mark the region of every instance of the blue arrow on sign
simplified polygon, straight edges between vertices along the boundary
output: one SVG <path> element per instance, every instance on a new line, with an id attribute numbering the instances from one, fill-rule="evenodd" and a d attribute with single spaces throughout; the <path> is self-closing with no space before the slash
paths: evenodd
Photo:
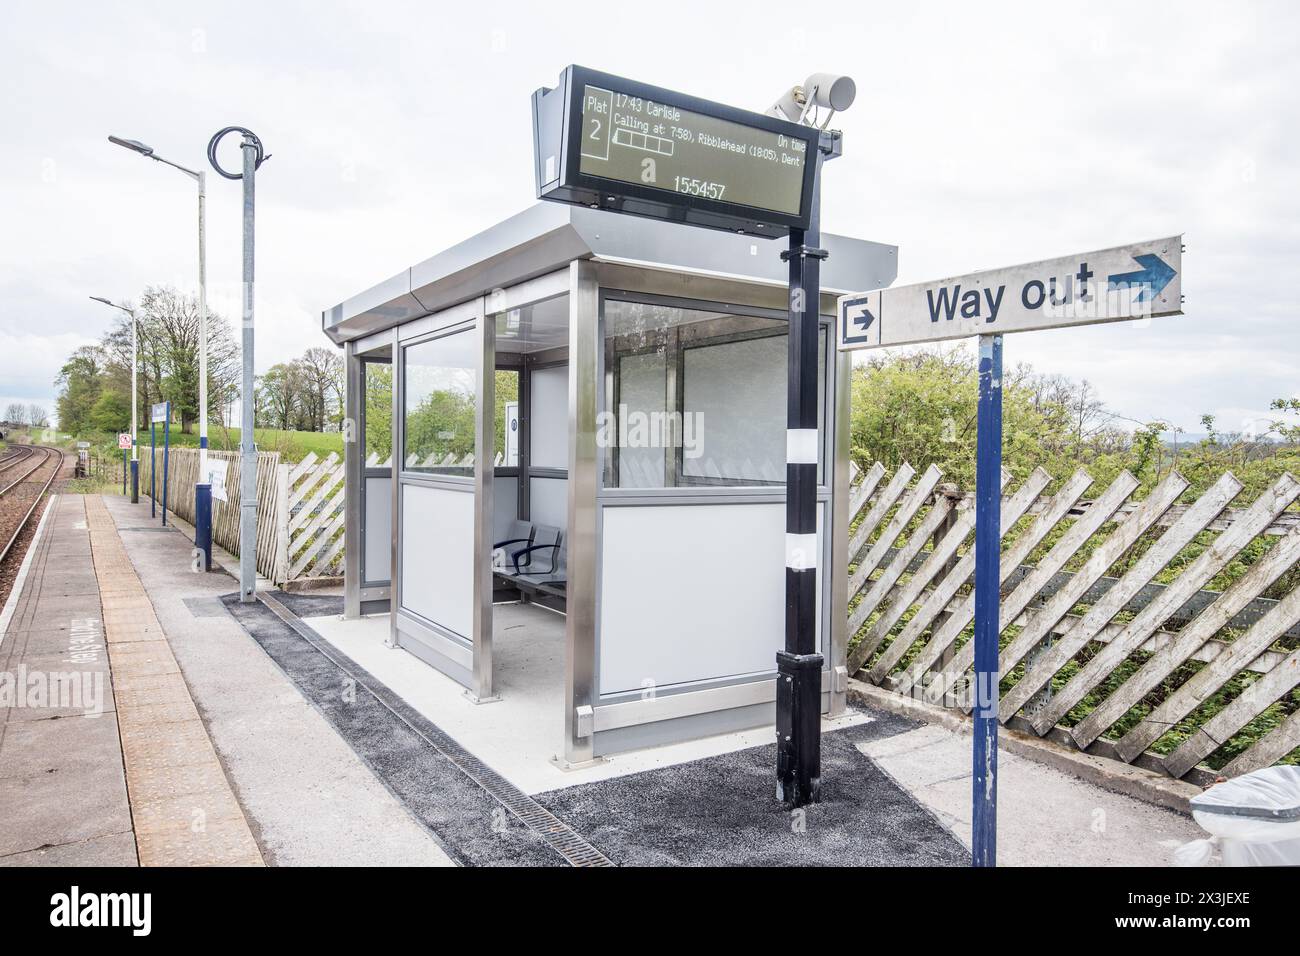
<path id="1" fill-rule="evenodd" d="M 1160 293 L 1177 273 L 1156 254 L 1144 254 L 1133 258 L 1143 269 L 1127 273 L 1108 275 L 1109 289 L 1131 288 L 1135 286 L 1142 286 L 1137 297 L 1137 302 L 1142 302 Z"/>
<path id="2" fill-rule="evenodd" d="M 865 334 L 874 322 L 876 318 L 868 308 L 862 306 L 862 314 L 852 319 L 852 323 L 860 329 L 861 334 Z"/>

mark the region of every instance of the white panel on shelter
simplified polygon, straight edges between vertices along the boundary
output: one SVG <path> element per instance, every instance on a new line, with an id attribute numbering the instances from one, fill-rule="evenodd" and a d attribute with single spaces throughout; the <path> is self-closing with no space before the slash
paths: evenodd
<path id="1" fill-rule="evenodd" d="M 401 547 L 401 601 L 405 608 L 467 639 L 472 635 L 472 618 L 474 562 L 474 497 L 473 493 L 406 484 L 403 488 Z"/>
<path id="2" fill-rule="evenodd" d="M 518 478 L 511 476 L 493 478 L 493 541 L 499 541 L 505 538 L 511 522 L 517 518 L 518 492 Z"/>
<path id="3" fill-rule="evenodd" d="M 391 575 L 392 533 L 392 479 L 387 477 L 370 477 L 365 479 L 365 535 L 364 539 L 365 581 L 374 583 L 388 581 Z"/>
<path id="4" fill-rule="evenodd" d="M 611 506 L 603 508 L 599 650 L 599 688 L 601 695 L 775 671 L 775 652 L 784 646 L 785 506 L 779 503 L 741 504 Z M 819 568 L 817 610 L 818 648 L 822 645 L 821 573 Z M 818 510 L 818 536 L 822 533 L 824 503 Z"/>
<path id="5" fill-rule="evenodd" d="M 623 428 L 630 431 L 631 423 L 640 417 L 645 421 L 655 414 L 662 416 L 667 409 L 665 376 L 666 358 L 662 352 L 649 352 L 624 356 L 619 361 L 618 419 Z M 664 486 L 666 450 L 662 440 L 634 442 L 629 440 L 626 444 L 620 443 L 617 457 L 620 487 L 651 488 Z"/>
<path id="6" fill-rule="evenodd" d="M 692 450 L 683 450 L 683 471 L 686 476 L 743 481 L 781 483 L 785 479 L 787 336 L 768 336 L 761 338 L 685 349 L 683 414 L 692 418 L 702 439 L 696 456 Z"/>
<path id="7" fill-rule="evenodd" d="M 529 518 L 535 524 L 545 524 L 564 530 L 567 525 L 568 510 L 567 489 L 567 479 L 534 477 L 530 479 L 529 492 Z"/>
<path id="8" fill-rule="evenodd" d="M 568 366 L 535 369 L 532 373 L 531 404 L 529 411 L 529 421 L 531 453 L 530 467 L 568 469 Z"/>

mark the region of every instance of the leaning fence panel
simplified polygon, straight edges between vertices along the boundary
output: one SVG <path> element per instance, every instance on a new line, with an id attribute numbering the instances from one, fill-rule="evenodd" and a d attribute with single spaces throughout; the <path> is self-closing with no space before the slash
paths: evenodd
<path id="1" fill-rule="evenodd" d="M 1049 476 L 1039 468 L 1018 483 L 1003 485 L 1000 636 L 1001 721 L 1017 730 L 1198 782 L 1300 757 L 1300 590 L 1291 574 L 1300 562 L 1300 482 L 1287 473 L 1250 501 L 1240 502 L 1243 484 L 1229 472 L 1194 497 L 1185 478 L 1174 471 L 1143 495 L 1134 476 L 1122 472 L 1092 500 L 1082 498 L 1094 481 L 1084 470 L 1066 478 L 1049 494 Z M 973 503 L 931 466 L 920 475 L 906 462 L 891 476 L 878 462 L 864 473 L 854 468 L 850 537 L 850 672 L 887 690 L 968 713 L 972 664 Z M 1210 587 L 1232 568 L 1222 592 Z"/>

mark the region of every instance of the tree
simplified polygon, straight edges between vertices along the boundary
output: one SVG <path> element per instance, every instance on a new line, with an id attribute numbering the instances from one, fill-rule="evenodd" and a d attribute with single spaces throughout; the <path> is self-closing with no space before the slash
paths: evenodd
<path id="1" fill-rule="evenodd" d="M 91 410 L 88 419 L 89 427 L 96 431 L 121 433 L 129 430 L 131 409 L 129 395 L 112 389 L 104 389 Z"/>
<path id="2" fill-rule="evenodd" d="M 26 421 L 26 408 L 21 402 L 10 402 L 6 409 L 5 416 L 5 422 L 16 425 L 20 425 Z"/>
<path id="3" fill-rule="evenodd" d="M 108 361 L 102 346 L 90 345 L 77 348 L 62 367 L 54 383 L 61 389 L 57 401 L 57 410 L 61 428 L 70 433 L 76 434 L 88 427 L 91 412 L 101 393 L 103 386 L 103 376 Z"/>
<path id="4" fill-rule="evenodd" d="M 32 403 L 27 407 L 27 423 L 34 428 L 40 428 L 47 427 L 49 423 L 48 414 L 44 407 L 38 404 Z"/>
<path id="5" fill-rule="evenodd" d="M 301 368 L 296 362 L 276 364 L 257 380 L 255 418 L 259 426 L 287 430 L 298 424 L 298 418 L 303 402 L 303 376 Z"/>
<path id="6" fill-rule="evenodd" d="M 309 430 L 324 431 L 327 425 L 338 426 L 342 418 L 344 375 L 342 358 L 337 351 L 322 347 L 313 347 L 306 350 L 297 363 L 300 372 L 301 390 L 300 402 Z"/>
<path id="7" fill-rule="evenodd" d="M 184 432 L 189 432 L 198 416 L 199 321 L 197 298 L 180 294 L 170 287 L 147 287 L 136 310 L 139 344 L 139 391 L 140 415 L 145 415 L 150 404 L 169 400 Z M 228 322 L 216 312 L 208 313 L 208 372 L 209 414 L 219 415 L 237 396 L 240 377 L 239 349 Z M 131 317 L 123 314 L 104 338 L 103 347 L 109 361 L 109 373 L 118 389 L 128 394 L 132 357 Z"/>

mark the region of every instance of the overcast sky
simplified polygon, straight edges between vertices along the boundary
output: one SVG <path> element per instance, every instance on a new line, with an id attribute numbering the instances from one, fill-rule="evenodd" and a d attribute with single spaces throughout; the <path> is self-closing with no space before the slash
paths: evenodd
<path id="1" fill-rule="evenodd" d="M 87 296 L 134 299 L 148 283 L 196 288 L 195 191 L 187 177 L 106 143 L 107 133 L 144 140 L 170 159 L 198 167 L 211 134 L 231 123 L 254 129 L 274 156 L 258 176 L 257 361 L 258 371 L 321 343 L 320 311 L 533 203 L 529 94 L 573 62 L 760 111 L 790 84 L 819 69 L 847 73 L 858 80 L 858 102 L 835 123 L 845 134 L 844 156 L 827 168 L 823 225 L 828 231 L 900 244 L 900 284 L 1185 232 L 1184 317 L 1011 337 L 1006 358 L 1093 382 L 1112 409 L 1138 420 L 1163 419 L 1195 431 L 1203 411 L 1235 430 L 1267 417 L 1271 398 L 1300 394 L 1300 344 L 1291 281 L 1300 247 L 1299 5 L 1287 3 L 1024 4 L 825 2 L 798 9 L 780 3 L 469 3 L 67 3 L 9 5 L 0 39 L 0 210 L 0 403 L 37 401 L 53 411 L 57 370 L 72 348 L 96 339 L 114 316 Z M 211 306 L 231 317 L 238 315 L 240 185 L 209 176 L 209 273 Z"/>

